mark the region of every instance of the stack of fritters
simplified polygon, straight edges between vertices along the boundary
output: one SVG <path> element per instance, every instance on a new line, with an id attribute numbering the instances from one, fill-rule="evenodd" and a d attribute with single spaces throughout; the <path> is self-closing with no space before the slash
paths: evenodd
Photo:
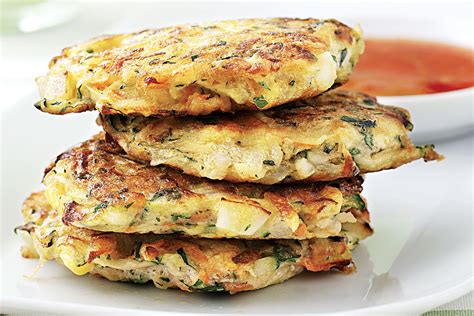
<path id="1" fill-rule="evenodd" d="M 351 251 L 359 241 L 372 234 L 365 201 L 361 196 L 363 178 L 359 174 L 393 168 L 420 158 L 431 160 L 439 158 L 431 146 L 415 147 L 406 134 L 413 128 L 405 109 L 379 105 L 373 97 L 354 92 L 333 91 L 318 95 L 346 82 L 364 47 L 360 33 L 335 20 L 274 18 L 231 21 L 194 25 L 185 25 L 101 38 L 63 50 L 62 55 L 51 60 L 49 75 L 37 79 L 43 99 L 35 106 L 46 113 L 61 114 L 96 109 L 100 112 L 98 122 L 105 131 L 60 155 L 45 171 L 45 191 L 32 194 L 24 204 L 25 225 L 18 227 L 29 243 L 23 248 L 23 256 L 58 260 L 76 274 L 94 273 L 115 281 L 152 282 L 160 288 L 176 287 L 188 291 L 223 291 L 236 292 L 256 289 L 284 281 L 302 271 L 353 270 Z"/>

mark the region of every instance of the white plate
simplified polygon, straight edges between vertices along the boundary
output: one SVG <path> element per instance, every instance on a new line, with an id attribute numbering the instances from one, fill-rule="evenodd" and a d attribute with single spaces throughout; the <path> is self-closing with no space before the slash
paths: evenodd
<path id="1" fill-rule="evenodd" d="M 445 162 L 425 164 L 418 162 L 390 171 L 369 175 L 365 187 L 376 235 L 363 242 L 353 255 L 359 271 L 348 276 L 337 273 L 305 273 L 285 283 L 258 291 L 231 296 L 223 295 L 189 294 L 176 291 L 162 291 L 152 287 L 109 282 L 89 276 L 78 277 L 51 261 L 32 280 L 23 276 L 34 271 L 37 261 L 22 259 L 19 253 L 21 242 L 13 233 L 13 227 L 21 223 L 20 209 L 22 201 L 34 190 L 39 190 L 43 169 L 56 155 L 99 130 L 94 123 L 96 113 L 89 113 L 59 117 L 40 113 L 33 108 L 34 94 L 13 107 L 3 103 L 0 129 L 2 133 L 1 162 L 0 282 L 0 312 L 24 310 L 60 313 L 96 313 L 158 312 L 162 314 L 181 313 L 250 313 L 322 314 L 326 313 L 357 314 L 397 312 L 417 314 L 457 298 L 471 290 L 473 281 L 473 240 L 472 203 L 473 137 L 437 146 L 438 150 L 448 157 Z M 264 16 L 308 16 L 340 18 L 350 16 L 364 25 L 364 17 L 369 13 L 373 16 L 384 16 L 380 30 L 399 30 L 403 23 L 392 24 L 388 17 L 418 18 L 438 15 L 444 18 L 455 17 L 462 22 L 461 15 L 469 19 L 472 5 L 430 3 L 428 15 L 425 3 L 402 5 L 398 2 L 386 3 L 382 6 L 362 1 L 294 4 L 281 3 L 240 3 L 213 3 L 179 2 L 160 4 L 113 5 L 104 3 L 99 9 L 96 4 L 81 17 L 81 25 L 97 25 L 94 20 L 101 20 L 104 11 L 118 22 L 107 30 L 99 29 L 84 35 L 84 39 L 102 33 L 110 33 L 178 23 L 230 18 Z M 41 42 L 28 51 L 34 52 L 31 58 L 50 47 L 47 32 L 27 40 Z M 458 22 L 451 25 L 461 28 L 462 32 L 450 33 L 461 43 L 465 38 L 472 39 L 472 34 Z M 415 133 L 421 132 L 425 113 L 421 112 L 414 117 Z M 452 117 L 453 107 L 444 115 L 438 116 L 437 121 L 426 120 L 427 124 L 436 127 L 439 120 Z M 68 25 L 71 34 L 78 30 L 77 24 Z M 464 112 L 464 117 L 472 119 L 472 112 Z M 29 62 L 30 58 L 21 58 L 21 64 Z"/>
<path id="2" fill-rule="evenodd" d="M 472 269 L 473 234 L 472 211 L 472 138 L 438 146 L 439 151 L 448 157 L 444 162 L 426 164 L 419 161 L 395 170 L 368 175 L 365 187 L 376 235 L 363 242 L 354 255 L 359 272 L 349 275 L 334 273 L 305 273 L 285 283 L 254 292 L 233 295 L 195 294 L 159 290 L 154 287 L 115 283 L 89 276 L 77 277 L 55 262 L 49 262 L 32 280 L 24 277 L 34 271 L 38 261 L 24 259 L 19 255 L 20 239 L 13 234 L 13 227 L 21 223 L 20 208 L 22 200 L 33 190 L 39 190 L 43 168 L 61 151 L 92 134 L 98 128 L 94 124 L 95 112 L 61 117 L 40 113 L 31 106 L 34 97 L 30 96 L 2 116 L 2 173 L 1 270 L 2 274 L 0 312 L 18 309 L 65 313 L 151 311 L 166 313 L 290 313 L 301 314 L 334 313 L 384 313 L 389 311 L 420 313 L 452 300 L 468 292 L 472 287 L 473 274 Z"/>

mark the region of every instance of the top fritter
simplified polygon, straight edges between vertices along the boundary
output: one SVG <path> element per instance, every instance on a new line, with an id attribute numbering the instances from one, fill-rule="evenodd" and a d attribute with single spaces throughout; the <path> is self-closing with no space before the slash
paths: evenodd
<path id="1" fill-rule="evenodd" d="M 61 55 L 51 60 L 49 74 L 36 79 L 42 99 L 34 105 L 45 113 L 62 114 L 97 109 L 104 114 L 117 114 L 153 116 L 188 115 L 205 115 L 214 111 L 231 112 L 242 109 L 253 110 L 263 110 L 297 99 L 314 96 L 347 81 L 364 48 L 360 32 L 334 20 L 274 18 L 260 19 L 233 20 L 204 24 L 189 24 L 133 33 L 99 38 L 63 50 Z"/>

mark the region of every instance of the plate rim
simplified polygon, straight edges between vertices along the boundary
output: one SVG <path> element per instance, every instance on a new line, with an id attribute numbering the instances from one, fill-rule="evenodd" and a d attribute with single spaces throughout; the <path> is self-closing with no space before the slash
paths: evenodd
<path id="1" fill-rule="evenodd" d="M 293 315 L 367 315 L 367 313 L 395 312 L 414 313 L 425 312 L 454 300 L 472 291 L 474 287 L 474 274 L 471 277 L 463 282 L 452 286 L 443 291 L 420 297 L 408 300 L 372 306 L 370 307 L 326 313 L 298 313 Z M 91 304 L 84 304 L 44 301 L 38 299 L 24 298 L 6 295 L 2 295 L 0 299 L 0 311 L 5 312 L 10 309 L 29 310 L 48 312 L 53 311 L 57 313 L 71 314 L 72 310 L 74 314 L 79 313 L 114 313 L 114 315 L 121 314 L 139 313 L 146 314 L 160 312 L 161 315 L 194 315 L 198 316 L 209 315 L 217 315 L 220 313 L 198 313 L 176 312 L 157 310 L 108 307 Z M 259 313 L 250 313 L 247 315 L 266 315 Z M 227 315 L 236 315 L 236 313 L 224 313 Z"/>

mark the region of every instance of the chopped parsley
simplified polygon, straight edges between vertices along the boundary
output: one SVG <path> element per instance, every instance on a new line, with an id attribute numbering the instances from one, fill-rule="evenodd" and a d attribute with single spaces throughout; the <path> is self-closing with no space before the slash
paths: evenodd
<path id="1" fill-rule="evenodd" d="M 365 209 L 366 207 L 366 205 L 364 201 L 359 194 L 356 194 L 352 195 L 351 199 L 354 203 L 358 209 Z"/>
<path id="2" fill-rule="evenodd" d="M 192 55 L 191 58 L 192 63 L 193 62 L 200 56 L 196 54 L 197 55 Z"/>
<path id="3" fill-rule="evenodd" d="M 291 201 L 290 204 L 300 205 L 304 205 L 305 204 L 304 201 L 298 200 L 294 201 Z"/>
<path id="4" fill-rule="evenodd" d="M 275 162 L 272 160 L 265 160 L 264 159 L 263 164 L 271 166 L 275 166 Z"/>
<path id="5" fill-rule="evenodd" d="M 376 121 L 368 120 L 363 120 L 348 116 L 342 116 L 341 119 L 342 121 L 347 122 L 360 127 L 372 127 L 372 128 L 376 126 Z"/>
<path id="6" fill-rule="evenodd" d="M 253 101 L 255 105 L 259 108 L 264 108 L 268 103 L 263 95 L 261 95 L 261 96 L 253 98 Z"/>
<path id="7" fill-rule="evenodd" d="M 155 259 L 151 260 L 151 262 L 156 264 L 159 265 L 161 264 L 162 260 L 162 258 L 160 257 L 156 257 Z"/>
<path id="8" fill-rule="evenodd" d="M 82 94 L 81 90 L 82 84 L 80 84 L 77 88 L 77 98 L 81 100 L 82 98 Z"/>
<path id="9" fill-rule="evenodd" d="M 396 139 L 400 144 L 400 148 L 405 148 L 405 146 L 402 139 L 401 140 L 401 135 L 398 135 L 395 137 Z"/>
<path id="10" fill-rule="evenodd" d="M 135 255 L 134 259 L 137 261 L 142 261 L 140 254 L 140 250 L 142 245 L 142 241 L 137 241 L 136 244 L 135 251 Z"/>
<path id="11" fill-rule="evenodd" d="M 150 201 L 154 201 L 164 196 L 168 199 L 166 200 L 177 200 L 181 198 L 182 196 L 182 194 L 180 188 L 176 187 L 174 188 L 172 188 L 162 189 L 156 192 L 150 200 Z"/>
<path id="12" fill-rule="evenodd" d="M 282 244 L 276 244 L 273 248 L 273 257 L 275 258 L 276 262 L 276 269 L 278 269 L 283 262 L 296 262 L 299 257 L 293 250 L 290 246 Z"/>
<path id="13" fill-rule="evenodd" d="M 325 144 L 323 150 L 326 154 L 327 154 L 331 153 L 334 148 L 335 148 L 335 144 L 332 145 L 332 146 L 328 144 Z"/>
<path id="14" fill-rule="evenodd" d="M 188 261 L 187 255 L 186 254 L 184 250 L 182 249 L 184 248 L 179 248 L 177 251 L 177 252 L 181 257 L 186 265 L 187 265 L 191 266 Z"/>
<path id="15" fill-rule="evenodd" d="M 103 202 L 99 204 L 94 208 L 94 212 L 96 212 L 107 207 L 108 205 L 108 203 L 107 202 Z"/>
<path id="16" fill-rule="evenodd" d="M 171 214 L 172 221 L 175 222 L 179 219 L 181 218 L 184 219 L 188 219 L 192 216 L 191 215 L 183 214 L 178 214 L 175 213 Z"/>
<path id="17" fill-rule="evenodd" d="M 225 291 L 224 287 L 221 285 L 217 283 L 214 285 L 208 285 L 206 286 L 204 282 L 202 280 L 198 279 L 192 286 L 189 286 L 190 289 L 200 291 L 206 292 L 210 292 Z"/>
<path id="18" fill-rule="evenodd" d="M 265 89 L 271 91 L 271 90 L 265 82 L 262 81 L 258 83 Z"/>
<path id="19" fill-rule="evenodd" d="M 373 106 L 375 104 L 373 100 L 370 98 L 364 98 L 363 101 L 364 104 L 369 106 Z"/>
<path id="20" fill-rule="evenodd" d="M 342 121 L 350 123 L 360 128 L 360 133 L 365 136 L 364 137 L 364 141 L 367 146 L 371 149 L 373 148 L 374 144 L 373 140 L 373 136 L 368 130 L 368 128 L 374 128 L 376 125 L 376 121 L 358 119 L 353 117 L 347 116 L 342 116 L 341 119 Z"/>
<path id="21" fill-rule="evenodd" d="M 360 153 L 360 150 L 358 148 L 354 147 L 349 149 L 349 154 L 350 152 L 351 156 L 354 156 Z"/>
<path id="22" fill-rule="evenodd" d="M 341 66 L 347 55 L 347 49 L 345 48 L 341 51 L 341 55 L 339 65 Z"/>

